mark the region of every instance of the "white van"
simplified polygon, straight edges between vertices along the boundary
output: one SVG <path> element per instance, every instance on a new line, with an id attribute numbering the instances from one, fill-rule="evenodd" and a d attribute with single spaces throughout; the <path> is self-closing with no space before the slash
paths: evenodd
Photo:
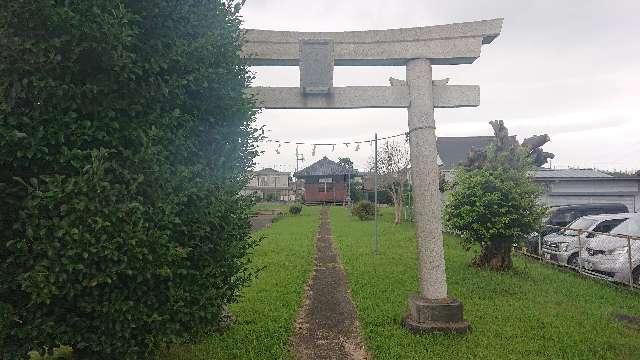
<path id="1" fill-rule="evenodd" d="M 633 276 L 633 283 L 640 286 L 640 240 L 634 239 L 630 240 L 631 250 L 629 247 L 629 241 L 623 237 L 611 236 L 614 234 L 629 235 L 640 239 L 640 214 L 633 214 L 634 216 L 619 225 L 610 231 L 610 235 L 600 235 L 588 240 L 585 250 L 581 252 L 580 261 L 584 269 L 621 282 L 629 282 L 630 276 Z M 629 249 L 631 254 L 631 267 L 629 263 Z"/>

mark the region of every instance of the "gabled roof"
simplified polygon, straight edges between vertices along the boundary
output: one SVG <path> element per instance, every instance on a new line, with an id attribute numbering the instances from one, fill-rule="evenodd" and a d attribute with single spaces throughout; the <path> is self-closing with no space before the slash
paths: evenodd
<path id="1" fill-rule="evenodd" d="M 321 159 L 305 168 L 293 174 L 296 178 L 308 176 L 329 176 L 338 175 L 355 174 L 355 170 L 342 166 L 335 162 L 329 159 L 326 156 Z"/>
<path id="2" fill-rule="evenodd" d="M 465 162 L 470 149 L 475 148 L 479 150 L 485 147 L 494 140 L 495 136 L 474 136 L 470 137 L 437 137 L 437 152 L 442 162 L 443 170 L 451 170 L 461 163 Z"/>

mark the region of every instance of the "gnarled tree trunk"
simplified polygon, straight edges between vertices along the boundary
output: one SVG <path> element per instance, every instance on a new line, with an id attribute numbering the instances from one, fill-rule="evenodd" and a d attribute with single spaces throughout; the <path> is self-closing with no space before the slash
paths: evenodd
<path id="1" fill-rule="evenodd" d="M 512 260 L 511 256 L 512 248 L 512 242 L 510 241 L 498 240 L 484 245 L 479 255 L 473 260 L 473 264 L 478 267 L 487 267 L 493 270 L 503 271 L 504 270 L 508 270 L 512 268 Z"/>
<path id="2" fill-rule="evenodd" d="M 401 222 L 402 208 L 402 201 L 401 201 L 394 203 L 395 213 L 395 219 L 394 224 L 398 224 Z"/>

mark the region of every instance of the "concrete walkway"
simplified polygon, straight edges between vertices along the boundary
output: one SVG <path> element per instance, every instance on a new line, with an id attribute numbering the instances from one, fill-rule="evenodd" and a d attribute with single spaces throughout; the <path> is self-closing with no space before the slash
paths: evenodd
<path id="1" fill-rule="evenodd" d="M 328 212 L 326 207 L 321 210 L 321 224 L 316 240 L 315 270 L 305 292 L 304 304 L 296 322 L 296 326 L 292 341 L 296 359 L 368 359 L 367 353 L 360 335 L 356 310 L 350 298 L 346 276 L 340 262 L 332 240 Z"/>

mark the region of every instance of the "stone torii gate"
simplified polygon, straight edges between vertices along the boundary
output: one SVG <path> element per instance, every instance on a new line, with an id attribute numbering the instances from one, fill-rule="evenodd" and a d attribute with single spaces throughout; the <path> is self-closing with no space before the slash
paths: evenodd
<path id="1" fill-rule="evenodd" d="M 434 108 L 470 107 L 479 105 L 480 90 L 478 86 L 448 85 L 448 80 L 432 80 L 432 65 L 470 64 L 480 56 L 482 45 L 491 43 L 501 32 L 502 19 L 473 22 L 402 29 L 338 32 L 296 32 L 247 29 L 245 33 L 245 44 L 242 52 L 252 66 L 300 66 L 300 87 L 254 87 L 249 89 L 260 107 L 271 109 L 341 109 L 364 108 L 407 108 L 414 203 L 420 282 L 420 294 L 409 298 L 409 311 L 403 323 L 412 331 L 467 331 L 469 324 L 463 318 L 462 303 L 448 297 L 445 270 L 434 114 Z M 333 87 L 333 66 L 406 66 L 406 81 L 390 79 L 390 86 Z"/>

